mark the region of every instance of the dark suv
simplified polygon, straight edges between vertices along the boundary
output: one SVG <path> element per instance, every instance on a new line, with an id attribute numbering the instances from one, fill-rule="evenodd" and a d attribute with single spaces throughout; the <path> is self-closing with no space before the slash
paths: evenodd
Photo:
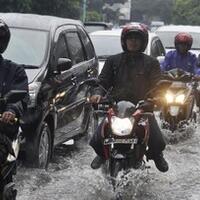
<path id="1" fill-rule="evenodd" d="M 23 132 L 25 137 L 24 149 L 27 163 L 37 167 L 47 167 L 48 163 L 53 151 L 53 147 L 70 139 L 85 133 L 87 131 L 89 120 L 89 113 L 90 109 L 85 105 L 85 100 L 87 96 L 88 89 L 87 85 L 78 90 L 81 83 L 89 77 L 96 77 L 97 74 L 98 64 L 92 43 L 81 22 L 74 20 L 49 16 L 45 16 L 29 14 L 1 13 L 0 18 L 6 22 L 10 28 L 11 32 L 11 40 L 6 52 L 2 56 L 17 63 L 24 64 L 29 81 L 30 103 L 27 113 L 24 116 Z"/>

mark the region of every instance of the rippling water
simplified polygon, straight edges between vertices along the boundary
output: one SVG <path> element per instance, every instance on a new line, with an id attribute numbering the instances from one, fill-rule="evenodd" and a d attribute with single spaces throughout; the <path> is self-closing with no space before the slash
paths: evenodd
<path id="1" fill-rule="evenodd" d="M 90 164 L 95 155 L 90 147 L 89 147 L 85 138 L 78 141 L 72 146 L 63 145 L 58 147 L 55 152 L 53 160 L 50 164 L 48 171 L 36 169 L 29 169 L 22 167 L 19 168 L 16 180 L 18 191 L 18 200 L 92 200 L 114 200 L 116 196 L 116 193 L 120 192 L 124 200 L 200 200 L 200 126 L 196 130 L 193 128 L 189 128 L 185 133 L 175 133 L 172 135 L 165 130 L 164 134 L 168 142 L 165 152 L 165 156 L 169 164 L 170 170 L 166 173 L 162 173 L 157 170 L 152 161 L 146 164 L 152 168 L 143 170 L 131 170 L 131 172 L 127 174 L 121 174 L 118 178 L 118 186 L 115 193 L 112 192 L 112 188 L 105 174 L 102 174 L 102 169 L 94 170 L 90 169 Z"/>

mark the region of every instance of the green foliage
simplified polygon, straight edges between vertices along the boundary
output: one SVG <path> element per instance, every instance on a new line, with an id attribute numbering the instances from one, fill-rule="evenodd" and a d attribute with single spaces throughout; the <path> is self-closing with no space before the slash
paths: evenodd
<path id="1" fill-rule="evenodd" d="M 102 19 L 101 15 L 97 12 L 95 11 L 89 11 L 87 12 L 86 21 L 101 21 Z"/>
<path id="2" fill-rule="evenodd" d="M 172 8 L 173 4 L 173 0 L 134 0 L 135 1 L 132 1 L 131 9 L 132 7 L 131 14 L 132 12 L 131 20 L 134 21 L 142 21 L 146 20 L 147 23 L 150 23 L 150 21 L 155 20 L 161 20 L 167 23 L 171 21 Z"/>
<path id="3" fill-rule="evenodd" d="M 0 8 L 0 12 L 28 12 L 40 14 L 51 15 L 73 18 L 78 19 L 80 18 L 80 0 L 32 0 L 0 0 L 1 7 Z"/>
<path id="4" fill-rule="evenodd" d="M 29 12 L 31 11 L 32 1 L 33 0 L 0 0 L 0 12 Z"/>
<path id="5" fill-rule="evenodd" d="M 177 24 L 190 25 L 199 25 L 200 23 L 200 5 L 199 0 L 176 0 L 174 1 L 173 14 L 173 23 Z"/>

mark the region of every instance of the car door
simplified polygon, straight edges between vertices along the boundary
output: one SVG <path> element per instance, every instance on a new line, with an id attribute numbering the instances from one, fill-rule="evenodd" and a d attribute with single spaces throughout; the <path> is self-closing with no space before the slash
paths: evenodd
<path id="1" fill-rule="evenodd" d="M 83 47 L 83 42 L 81 41 L 79 33 L 77 27 L 72 25 L 64 30 L 64 38 L 68 54 L 68 58 L 71 59 L 72 66 L 68 71 L 60 73 L 60 77 L 63 84 L 63 80 L 68 81 L 68 83 L 60 85 L 60 94 L 58 94 L 59 103 L 57 103 L 57 108 L 59 108 L 57 111 L 58 121 L 57 123 L 58 127 L 56 131 L 56 141 L 59 143 L 64 141 L 69 138 L 74 136 L 81 132 L 83 117 L 84 119 L 85 91 L 81 90 L 79 91 L 78 89 L 80 85 L 88 76 L 88 71 L 89 67 L 86 53 Z M 65 87 L 66 84 L 69 87 Z"/>
<path id="2" fill-rule="evenodd" d="M 54 90 L 54 96 L 53 101 L 54 107 L 56 111 L 56 124 L 54 143 L 57 144 L 64 141 L 70 131 L 77 128 L 76 123 L 72 128 L 71 124 L 74 120 L 76 117 L 76 106 L 74 106 L 78 103 L 74 100 L 73 96 L 75 92 L 77 89 L 76 78 L 75 80 L 76 75 L 72 67 L 69 69 L 65 71 L 56 73 L 57 68 L 56 67 L 59 58 L 66 58 L 70 59 L 70 55 L 65 35 L 66 30 L 72 30 L 76 29 L 76 25 L 70 25 L 68 26 L 63 26 L 57 29 L 54 38 L 54 42 L 55 46 L 53 52 L 53 63 L 54 69 L 52 69 L 53 73 L 53 75 L 51 79 L 51 83 L 55 89 Z"/>

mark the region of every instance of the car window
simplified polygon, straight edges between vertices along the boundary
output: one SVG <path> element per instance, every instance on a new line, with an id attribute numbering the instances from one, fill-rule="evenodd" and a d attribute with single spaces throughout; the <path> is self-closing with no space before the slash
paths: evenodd
<path id="1" fill-rule="evenodd" d="M 41 66 L 44 61 L 47 54 L 48 46 L 48 39 L 49 33 L 46 31 L 18 28 L 10 28 L 11 34 L 11 39 L 8 46 L 7 50 L 4 52 L 3 56 L 7 59 L 11 60 L 17 63 L 28 65 L 37 66 Z"/>
<path id="2" fill-rule="evenodd" d="M 71 61 L 72 59 L 72 65 L 77 64 L 83 61 L 84 61 L 84 51 L 79 37 L 77 32 L 67 32 L 65 33 L 68 47 L 70 56 Z"/>
<path id="3" fill-rule="evenodd" d="M 56 51 L 55 49 L 56 55 L 56 60 L 58 60 L 58 58 L 69 58 L 68 50 L 67 49 L 64 35 L 62 34 L 61 34 L 57 42 L 56 47 Z"/>
<path id="4" fill-rule="evenodd" d="M 94 49 L 90 40 L 88 36 L 85 31 L 84 31 L 82 27 L 79 27 L 80 31 L 80 36 L 83 42 L 85 48 L 87 59 L 87 60 L 91 59 L 95 57 Z"/>
<path id="5" fill-rule="evenodd" d="M 155 58 L 159 56 L 160 56 L 160 51 L 158 47 L 157 42 L 156 41 L 158 40 L 152 40 L 151 47 L 151 56 L 155 57 Z"/>
<path id="6" fill-rule="evenodd" d="M 120 35 L 118 36 L 114 36 L 94 35 L 90 35 L 92 41 L 94 46 L 95 50 L 96 53 L 99 58 L 104 58 L 114 54 L 121 53 L 123 51 L 121 45 L 120 39 Z"/>
<path id="7" fill-rule="evenodd" d="M 165 50 L 160 40 L 157 40 L 156 42 L 160 52 L 160 56 L 165 56 Z"/>

